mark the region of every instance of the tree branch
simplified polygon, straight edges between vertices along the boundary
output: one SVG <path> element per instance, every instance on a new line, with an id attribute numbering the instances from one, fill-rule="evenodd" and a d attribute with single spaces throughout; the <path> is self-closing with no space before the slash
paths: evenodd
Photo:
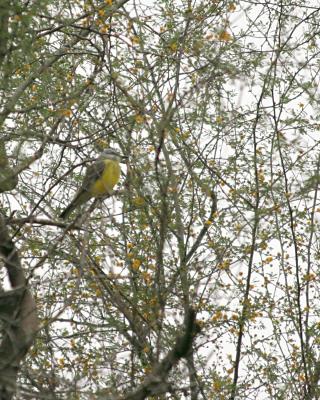
<path id="1" fill-rule="evenodd" d="M 17 376 L 20 364 L 31 345 L 36 333 L 38 329 L 38 322 L 36 310 L 36 305 L 33 296 L 27 287 L 27 283 L 17 250 L 9 235 L 3 216 L 0 213 L 0 253 L 3 257 L 4 261 L 13 290 L 0 294 L 0 316 L 4 331 L 2 335 L 2 340 L 0 344 L 0 400 L 10 400 L 15 393 Z"/>
<path id="2" fill-rule="evenodd" d="M 183 334 L 177 336 L 175 344 L 173 348 L 160 363 L 155 366 L 153 370 L 145 379 L 139 387 L 133 392 L 122 397 L 121 400 L 144 400 L 147 396 L 156 395 L 169 391 L 171 387 L 170 383 L 167 382 L 167 378 L 170 371 L 180 360 L 182 358 L 186 358 L 191 349 L 194 338 L 200 331 L 200 327 L 196 321 L 196 314 L 195 310 L 191 308 L 186 314 L 184 323 L 185 329 Z"/>

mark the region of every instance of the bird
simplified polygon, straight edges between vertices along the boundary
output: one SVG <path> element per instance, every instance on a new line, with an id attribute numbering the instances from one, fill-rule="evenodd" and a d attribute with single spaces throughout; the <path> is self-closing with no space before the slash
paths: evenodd
<path id="1" fill-rule="evenodd" d="M 92 198 L 101 198 L 107 195 L 112 195 L 114 186 L 119 182 L 121 170 L 120 164 L 126 157 L 122 156 L 119 152 L 112 148 L 106 148 L 100 155 L 93 164 L 88 167 L 80 188 L 71 202 L 60 215 L 59 217 L 66 220 L 72 212 L 80 206 L 88 201 Z"/>

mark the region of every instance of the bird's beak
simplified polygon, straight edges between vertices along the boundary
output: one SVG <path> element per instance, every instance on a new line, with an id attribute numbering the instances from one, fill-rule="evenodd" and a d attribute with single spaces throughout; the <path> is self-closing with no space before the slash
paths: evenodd
<path id="1" fill-rule="evenodd" d="M 123 155 L 122 154 L 120 163 L 126 163 L 128 160 L 128 156 L 125 156 Z"/>

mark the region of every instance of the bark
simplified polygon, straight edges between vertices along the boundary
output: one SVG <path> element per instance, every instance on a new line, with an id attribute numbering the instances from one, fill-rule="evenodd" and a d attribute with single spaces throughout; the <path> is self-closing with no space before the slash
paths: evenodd
<path id="1" fill-rule="evenodd" d="M 32 343 L 39 326 L 38 321 L 35 301 L 28 287 L 28 283 L 25 276 L 18 253 L 13 242 L 10 237 L 3 217 L 0 213 L 0 253 L 2 257 L 13 289 L 9 291 L 1 293 L 0 298 L 0 318 L 2 327 L 0 349 L 0 400 L 10 400 L 13 396 L 16 390 L 17 375 L 19 370 L 20 365 Z"/>

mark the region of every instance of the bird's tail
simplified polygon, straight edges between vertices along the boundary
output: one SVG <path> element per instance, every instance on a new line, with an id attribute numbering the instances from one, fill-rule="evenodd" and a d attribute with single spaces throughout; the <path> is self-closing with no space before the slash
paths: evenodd
<path id="1" fill-rule="evenodd" d="M 87 191 L 81 190 L 66 208 L 60 215 L 59 217 L 63 219 L 64 219 L 68 218 L 71 213 L 76 209 L 87 201 L 91 198 L 91 194 Z"/>
<path id="2" fill-rule="evenodd" d="M 69 217 L 69 216 L 74 210 L 77 206 L 74 201 L 72 202 L 71 202 L 69 206 L 61 213 L 59 217 L 63 219 L 65 219 Z"/>

